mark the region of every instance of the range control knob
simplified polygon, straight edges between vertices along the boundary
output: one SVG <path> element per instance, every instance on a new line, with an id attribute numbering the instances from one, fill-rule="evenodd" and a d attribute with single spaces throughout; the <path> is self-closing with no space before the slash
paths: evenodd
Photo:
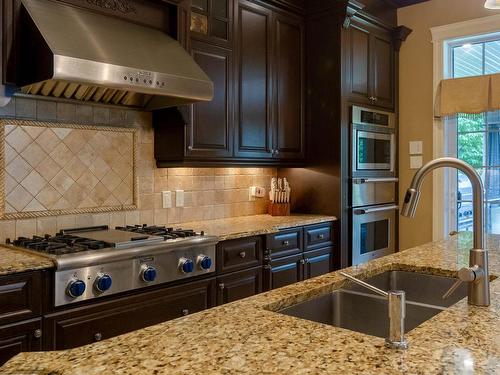
<path id="1" fill-rule="evenodd" d="M 101 274 L 97 276 L 97 277 L 94 284 L 95 289 L 99 292 L 104 292 L 110 288 L 112 284 L 112 279 L 110 275 L 106 274 Z"/>
<path id="2" fill-rule="evenodd" d="M 193 272 L 194 268 L 194 264 L 192 260 L 182 257 L 184 258 L 180 258 L 179 262 L 179 266 L 180 270 L 184 273 L 189 273 Z"/>
<path id="3" fill-rule="evenodd" d="M 68 283 L 67 292 L 68 295 L 73 298 L 76 298 L 83 295 L 85 291 L 86 287 L 85 282 L 79 279 L 73 279 Z"/>
<path id="4" fill-rule="evenodd" d="M 151 266 L 143 265 L 141 272 L 141 277 L 143 281 L 147 282 L 151 282 L 155 280 L 157 273 L 157 272 L 155 268 Z"/>
<path id="5" fill-rule="evenodd" d="M 211 257 L 204 255 L 199 255 L 197 259 L 198 264 L 201 269 L 204 270 L 208 270 L 210 269 L 212 265 L 212 261 Z"/>

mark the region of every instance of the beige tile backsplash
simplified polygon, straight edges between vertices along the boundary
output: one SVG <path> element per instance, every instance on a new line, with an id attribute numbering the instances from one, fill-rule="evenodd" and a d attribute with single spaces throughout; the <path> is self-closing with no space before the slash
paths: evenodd
<path id="1" fill-rule="evenodd" d="M 4 242 L 6 238 L 27 235 L 53 233 L 62 228 L 95 225 L 107 225 L 111 226 L 141 224 L 145 223 L 162 225 L 193 221 L 258 214 L 266 212 L 266 199 L 258 198 L 254 201 L 249 201 L 248 188 L 255 185 L 269 189 L 271 177 L 277 174 L 276 168 L 171 168 L 159 169 L 155 167 L 153 151 L 153 133 L 150 114 L 131 110 L 124 110 L 69 104 L 76 107 L 74 112 L 76 117 L 63 120 L 73 122 L 113 126 L 138 128 L 137 176 L 138 180 L 138 209 L 133 211 L 125 211 L 44 217 L 35 219 L 7 220 L 0 221 L 0 242 Z M 57 110 L 46 102 L 36 101 L 36 105 L 22 108 L 35 108 L 34 112 L 22 112 L 22 119 L 38 119 L 58 121 Z M 163 210 L 161 191 L 172 190 L 172 208 Z M 15 103 L 6 108 L 0 109 L 0 118 L 17 118 Z M 185 207 L 175 207 L 175 190 L 185 190 Z M 44 176 L 51 167 L 41 163 L 31 171 Z M 18 139 L 12 136 L 10 142 L 20 147 L 29 140 L 22 136 Z M 116 183 L 110 176 L 109 181 L 102 181 L 107 189 L 111 189 Z M 35 173 L 26 183 L 30 181 L 37 185 L 37 175 Z M 125 119 L 125 123 L 112 120 L 116 118 Z M 30 155 L 36 155 L 37 150 L 30 150 Z M 56 108 L 61 103 L 55 103 Z M 114 113 L 120 110 L 124 113 Z"/>

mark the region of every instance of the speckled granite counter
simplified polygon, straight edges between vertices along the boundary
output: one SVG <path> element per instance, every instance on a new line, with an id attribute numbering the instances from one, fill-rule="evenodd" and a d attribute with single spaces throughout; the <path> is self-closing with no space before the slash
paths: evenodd
<path id="1" fill-rule="evenodd" d="M 491 307 L 471 307 L 463 300 L 410 332 L 407 337 L 411 347 L 406 351 L 396 351 L 385 348 L 382 339 L 278 314 L 271 311 L 341 287 L 345 281 L 337 272 L 185 317 L 80 348 L 59 352 L 19 354 L 0 369 L 2 374 L 184 374 L 454 374 L 500 374 L 500 280 L 491 282 Z M 468 249 L 471 243 L 470 234 L 460 234 L 451 240 L 424 245 L 349 269 L 352 274 L 369 275 L 392 269 L 400 269 L 446 275 L 454 275 L 457 269 L 468 264 Z M 500 275 L 500 237 L 491 237 L 487 240 L 490 251 L 490 267 L 492 274 Z"/>
<path id="2" fill-rule="evenodd" d="M 206 234 L 211 235 L 218 236 L 221 240 L 225 240 L 277 232 L 281 229 L 308 225 L 337 220 L 334 216 L 296 214 L 289 216 L 274 216 L 265 215 L 255 215 L 204 221 L 183 223 L 177 226 L 187 228 L 191 228 L 197 231 L 203 230 Z"/>
<path id="3" fill-rule="evenodd" d="M 46 257 L 40 256 L 21 250 L 0 246 L 0 275 L 24 272 L 32 270 L 35 270 L 52 268 L 54 265 L 52 261 Z"/>

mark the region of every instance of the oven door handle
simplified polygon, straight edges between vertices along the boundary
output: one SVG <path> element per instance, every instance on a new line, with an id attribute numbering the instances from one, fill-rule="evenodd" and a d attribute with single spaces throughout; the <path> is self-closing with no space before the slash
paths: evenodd
<path id="1" fill-rule="evenodd" d="M 398 182 L 398 178 L 353 178 L 352 181 L 353 184 L 359 184 L 357 185 L 368 183 L 379 183 L 394 182 Z"/>
<path id="2" fill-rule="evenodd" d="M 352 212 L 356 215 L 362 215 L 376 212 L 380 212 L 392 210 L 397 210 L 399 207 L 396 205 L 389 205 L 391 206 L 386 206 L 370 208 L 362 208 L 356 209 Z"/>

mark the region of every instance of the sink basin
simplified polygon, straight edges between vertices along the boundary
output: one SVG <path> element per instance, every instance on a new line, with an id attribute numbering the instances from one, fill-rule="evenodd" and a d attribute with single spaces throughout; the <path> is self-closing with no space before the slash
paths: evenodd
<path id="1" fill-rule="evenodd" d="M 386 299 L 355 284 L 349 284 L 347 287 L 280 310 L 279 313 L 347 329 L 379 337 L 386 337 L 389 331 L 388 304 Z M 405 331 L 408 332 L 453 304 L 467 295 L 467 286 L 462 286 L 448 300 L 443 300 L 441 297 L 457 279 L 452 278 L 400 271 L 390 271 L 363 280 L 384 290 L 397 289 L 405 290 L 407 299 L 406 310 Z"/>

